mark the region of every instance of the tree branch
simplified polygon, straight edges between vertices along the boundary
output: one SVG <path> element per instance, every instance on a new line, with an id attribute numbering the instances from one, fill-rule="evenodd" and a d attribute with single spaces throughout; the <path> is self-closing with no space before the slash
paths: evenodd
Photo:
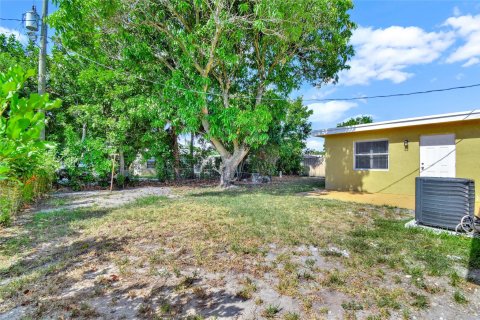
<path id="1" fill-rule="evenodd" d="M 176 71 L 175 70 L 175 68 L 163 57 L 159 54 L 155 53 L 154 52 L 154 56 L 158 59 L 172 72 Z"/>
<path id="2" fill-rule="evenodd" d="M 170 32 L 167 27 L 158 23 L 150 22 L 150 21 L 145 24 L 152 26 L 165 34 L 174 41 L 179 44 L 179 45 L 183 52 L 189 56 L 191 58 L 195 68 L 200 74 L 204 74 L 204 70 L 194 58 L 188 50 L 184 43 L 181 41 Z"/>
<path id="3" fill-rule="evenodd" d="M 192 29 L 190 27 L 187 22 L 175 9 L 171 4 L 170 1 L 162 1 L 170 11 L 177 19 L 189 33 Z"/>
<path id="4" fill-rule="evenodd" d="M 211 44 L 208 62 L 204 69 L 204 76 L 206 77 L 210 71 L 214 62 L 215 52 L 215 50 L 217 46 L 218 41 L 222 31 L 222 27 L 220 24 L 219 19 L 220 9 L 221 11 L 220 5 L 217 5 L 217 6 L 214 19 L 216 24 L 215 34 Z"/>
<path id="5" fill-rule="evenodd" d="M 214 146 L 220 154 L 222 158 L 226 159 L 231 157 L 231 155 L 221 142 L 216 138 L 210 136 L 210 140 Z M 204 128 L 207 134 L 210 135 L 210 125 L 208 121 L 204 116 L 201 121 Z"/>

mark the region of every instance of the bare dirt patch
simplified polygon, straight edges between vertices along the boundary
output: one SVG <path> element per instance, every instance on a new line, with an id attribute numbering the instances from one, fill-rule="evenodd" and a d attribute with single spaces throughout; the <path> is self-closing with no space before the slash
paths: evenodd
<path id="1" fill-rule="evenodd" d="M 108 208 L 112 208 L 128 204 L 138 199 L 146 197 L 157 196 L 174 197 L 171 188 L 167 187 L 150 187 L 152 186 L 132 189 L 115 190 L 111 192 L 108 190 L 100 190 L 73 192 L 59 192 L 51 194 L 51 196 L 37 205 L 35 209 L 37 211 L 62 210 L 72 210 L 91 207 Z"/>
<path id="2" fill-rule="evenodd" d="M 479 286 L 464 279 L 476 266 L 476 260 L 470 256 L 472 242 L 444 235 L 431 235 L 420 230 L 403 229 L 404 220 L 410 217 L 409 212 L 394 208 L 347 203 L 303 197 L 296 194 L 320 187 L 315 179 L 300 179 L 301 183 L 243 188 L 225 191 L 214 188 L 173 189 L 144 197 L 120 196 L 123 206 L 106 209 L 92 199 L 95 206 L 72 208 L 79 199 L 73 194 L 59 201 L 53 196 L 47 211 L 33 211 L 25 214 L 29 217 L 7 231 L 18 231 L 17 237 L 0 236 L 0 319 L 34 318 L 145 319 L 347 319 L 478 319 L 480 310 Z"/>

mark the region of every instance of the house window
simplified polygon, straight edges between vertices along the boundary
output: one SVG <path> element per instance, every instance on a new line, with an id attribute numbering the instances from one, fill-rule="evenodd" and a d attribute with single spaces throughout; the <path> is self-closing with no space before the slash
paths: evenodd
<path id="1" fill-rule="evenodd" d="M 357 170 L 368 170 L 372 169 L 383 170 L 388 170 L 389 154 L 388 155 L 389 144 L 388 140 L 377 140 L 375 141 L 366 141 L 356 142 L 354 147 L 355 153 L 354 168 Z"/>
<path id="2" fill-rule="evenodd" d="M 155 163 L 156 163 L 155 159 L 150 159 L 148 160 L 147 161 L 147 169 L 155 169 Z"/>

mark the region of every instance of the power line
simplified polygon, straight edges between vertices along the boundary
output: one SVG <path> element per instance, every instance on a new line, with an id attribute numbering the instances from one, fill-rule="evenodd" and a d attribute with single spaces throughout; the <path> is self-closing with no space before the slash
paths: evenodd
<path id="1" fill-rule="evenodd" d="M 401 93 L 397 93 L 381 95 L 365 96 L 360 97 L 336 98 L 308 99 L 302 99 L 303 102 L 318 102 L 341 101 L 347 101 L 362 100 L 386 98 L 410 96 L 417 95 L 465 89 L 480 87 L 480 83 L 460 86 L 426 90 Z M 149 80 L 136 75 L 130 74 L 124 71 L 125 75 L 131 76 L 137 79 L 154 84 L 157 84 L 172 88 L 180 91 L 193 93 L 206 94 L 212 96 L 223 97 L 221 93 L 206 92 L 191 89 L 187 89 L 171 85 L 164 82 L 161 82 Z M 118 70 L 110 66 L 103 64 L 70 49 L 65 49 L 69 52 L 74 54 L 82 58 L 109 70 L 114 71 L 118 71 Z M 256 98 L 243 95 L 233 95 L 229 98 L 238 99 L 254 100 Z M 281 101 L 286 100 L 281 98 L 264 98 L 263 101 Z M 53 38 L 49 37 L 50 40 L 55 41 Z"/>
<path id="2" fill-rule="evenodd" d="M 124 71 L 125 75 L 131 76 L 137 79 L 154 84 L 158 84 L 171 87 L 171 88 L 186 92 L 187 92 L 217 96 L 221 97 L 223 95 L 216 93 L 206 93 L 202 91 L 195 90 L 182 88 L 176 86 L 170 85 L 164 82 L 161 82 L 149 80 L 136 75 L 130 74 L 129 73 Z M 72 53 L 76 55 L 97 65 L 110 70 L 113 71 L 117 71 L 116 69 L 107 65 L 103 64 L 70 49 L 64 48 L 66 51 Z M 50 40 L 55 41 L 54 39 L 49 37 Z M 280 100 L 284 100 L 282 99 L 277 99 Z M 252 99 L 254 98 L 250 98 L 248 99 Z"/>
<path id="3" fill-rule="evenodd" d="M 313 102 L 343 101 L 364 100 L 369 99 L 373 99 L 386 98 L 408 96 L 440 92 L 472 88 L 475 87 L 480 87 L 480 83 L 475 84 L 459 86 L 443 88 L 426 90 L 422 91 L 418 91 L 403 93 L 398 93 L 382 95 L 366 96 L 361 97 L 339 98 L 308 99 L 302 99 L 302 101 Z M 74 53 L 81 57 L 98 65 L 113 71 L 117 71 L 114 68 L 98 62 L 88 57 L 86 57 L 76 52 L 69 50 Z M 171 86 L 172 88 L 177 89 L 188 92 L 199 93 L 203 94 L 204 92 L 188 89 L 180 88 L 175 86 Z M 167 85 L 166 83 L 162 83 L 153 81 L 146 79 L 133 75 L 135 78 L 155 84 L 162 84 Z M 265 98 L 264 101 L 280 101 L 285 100 L 278 98 Z M 239 98 L 254 99 L 253 97 L 241 96 L 234 96 L 234 98 Z M 209 95 L 222 96 L 221 94 L 217 93 L 208 93 Z"/>
<path id="4" fill-rule="evenodd" d="M 438 92 L 442 92 L 455 90 L 466 89 L 476 87 L 480 87 L 480 83 L 475 84 L 460 86 L 443 88 L 418 91 L 403 93 L 398 93 L 382 95 L 366 96 L 361 97 L 339 98 L 308 99 L 302 99 L 302 101 L 311 102 L 345 101 L 363 100 L 372 99 L 399 97 L 426 94 Z M 99 63 L 89 58 L 72 51 L 74 53 L 85 59 L 111 70 L 116 71 L 114 68 Z M 183 91 L 203 94 L 204 92 L 188 89 L 180 88 L 175 86 L 171 86 L 172 88 L 177 89 Z M 144 79 L 140 77 L 133 75 L 135 77 L 141 80 L 156 84 L 161 84 L 168 85 L 165 83 L 155 82 L 150 80 Z M 285 99 L 277 98 L 265 98 L 261 100 L 268 101 L 281 101 Z M 254 99 L 253 97 L 243 96 L 233 96 L 233 98 L 239 98 Z M 218 93 L 207 93 L 210 95 L 219 96 L 223 96 Z"/>
<path id="5" fill-rule="evenodd" d="M 311 102 L 347 101 L 364 100 L 396 97 L 400 97 L 441 92 L 471 88 L 476 87 L 480 87 L 480 83 L 475 84 L 444 88 L 410 92 L 404 93 L 398 93 L 381 95 L 365 96 L 360 97 L 338 98 L 307 99 L 302 99 L 302 101 Z M 205 94 L 205 92 L 189 89 L 182 88 L 170 85 L 164 82 L 162 83 L 153 81 L 134 75 L 123 72 L 128 75 L 143 81 L 149 82 L 153 84 L 158 84 L 170 87 L 181 91 L 201 94 Z M 114 68 L 103 64 L 72 50 L 68 49 L 67 50 L 89 61 L 112 71 L 118 71 Z M 245 99 L 252 100 L 256 98 L 243 95 L 232 95 L 231 98 L 238 99 Z M 264 98 L 263 101 L 282 101 L 282 98 Z M 23 22 L 23 19 L 5 18 L 0 18 L 0 20 L 17 21 Z M 222 97 L 223 95 L 219 93 L 213 93 L 211 92 L 206 94 L 214 96 Z M 49 37 L 50 40 L 54 41 L 55 40 Z"/>
<path id="6" fill-rule="evenodd" d="M 417 91 L 405 93 L 399 93 L 384 95 L 366 96 L 362 97 L 344 98 L 335 98 L 313 99 L 305 99 L 302 101 L 317 101 L 321 102 L 330 101 L 347 101 L 358 100 L 373 99 L 384 98 L 397 97 L 424 94 L 439 92 L 449 91 L 462 89 L 466 89 L 476 87 L 480 87 L 480 83 L 475 84 L 460 86 L 444 88 L 427 90 L 421 91 Z"/>
<path id="7" fill-rule="evenodd" d="M 7 21 L 24 21 L 21 19 L 7 18 L 0 18 L 0 20 Z"/>
<path id="8" fill-rule="evenodd" d="M 28 21 L 37 21 L 35 20 L 26 20 L 22 19 L 8 18 L 0 18 L 0 20 L 5 21 L 19 21 L 23 22 Z"/>

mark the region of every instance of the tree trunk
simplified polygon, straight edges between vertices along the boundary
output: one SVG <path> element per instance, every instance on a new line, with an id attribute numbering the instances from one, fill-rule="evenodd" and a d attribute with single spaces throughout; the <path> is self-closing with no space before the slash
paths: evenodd
<path id="1" fill-rule="evenodd" d="M 234 174 L 236 169 L 236 166 L 231 162 L 227 161 L 223 161 L 221 167 L 221 169 L 220 186 L 225 188 L 230 186 L 232 183 L 234 178 Z"/>
<path id="2" fill-rule="evenodd" d="M 87 129 L 87 125 L 85 122 L 82 127 L 82 133 L 81 140 L 82 144 L 84 142 L 86 138 Z"/>
<path id="3" fill-rule="evenodd" d="M 82 145 L 86 138 L 87 130 L 87 125 L 85 122 L 82 127 L 82 132 L 81 141 Z M 85 158 L 84 157 L 84 152 L 82 151 L 81 155 L 81 159 Z M 84 150 L 84 146 L 82 146 L 82 150 Z"/>
<path id="4" fill-rule="evenodd" d="M 195 135 L 194 132 L 191 132 L 190 147 L 190 156 L 191 174 L 192 178 L 195 178 L 195 169 L 194 152 L 194 139 Z"/>
<path id="5" fill-rule="evenodd" d="M 123 176 L 125 177 L 126 176 L 125 171 L 125 163 L 123 150 L 120 149 L 119 154 L 119 173 Z"/>
<path id="6" fill-rule="evenodd" d="M 220 186 L 225 188 L 230 186 L 234 180 L 236 171 L 238 166 L 242 161 L 248 153 L 248 149 L 242 147 L 236 148 L 233 154 L 228 157 L 222 157 L 222 163 L 220 167 L 220 171 L 221 175 L 220 180 Z"/>
<path id="7" fill-rule="evenodd" d="M 172 149 L 174 160 L 174 168 L 175 178 L 177 181 L 180 177 L 180 155 L 178 142 L 178 138 L 174 128 L 173 127 L 170 129 L 170 133 L 172 142 Z"/>
<path id="8" fill-rule="evenodd" d="M 250 149 L 243 144 L 239 144 L 237 140 L 233 141 L 234 150 L 233 154 L 228 151 L 223 144 L 218 138 L 214 137 L 210 137 L 210 140 L 215 149 L 217 150 L 220 155 L 222 159 L 222 163 L 219 170 L 221 175 L 220 180 L 220 187 L 229 187 L 232 183 L 234 178 L 235 172 L 238 166 L 248 153 L 249 150 Z M 202 118 L 202 124 L 206 132 L 210 134 L 210 124 L 206 118 Z M 208 114 L 205 108 L 204 114 Z"/>

